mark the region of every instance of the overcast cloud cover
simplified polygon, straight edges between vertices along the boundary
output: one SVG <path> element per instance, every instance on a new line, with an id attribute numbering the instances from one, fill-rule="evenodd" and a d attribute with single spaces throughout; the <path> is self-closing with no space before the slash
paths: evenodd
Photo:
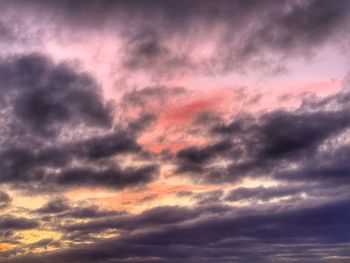
<path id="1" fill-rule="evenodd" d="M 349 50 L 350 2 L 346 0 L 331 1 L 325 0 L 284 1 L 270 0 L 159 0 L 51 0 L 0 0 L 0 262 L 8 263 L 167 262 L 307 262 L 350 262 L 350 105 Z"/>

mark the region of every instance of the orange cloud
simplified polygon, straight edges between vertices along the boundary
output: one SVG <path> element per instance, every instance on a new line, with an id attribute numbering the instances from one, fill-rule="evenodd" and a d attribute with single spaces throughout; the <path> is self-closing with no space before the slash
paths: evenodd
<path id="1" fill-rule="evenodd" d="M 14 248 L 14 246 L 9 244 L 4 243 L 0 243 L 0 251 L 6 250 L 10 250 Z"/>
<path id="2" fill-rule="evenodd" d="M 158 119 L 146 133 L 139 138 L 139 143 L 143 145 L 152 152 L 159 152 L 163 150 L 168 149 L 174 152 L 187 146 L 196 144 L 197 145 L 205 142 L 205 141 L 202 135 L 195 135 L 191 134 L 190 129 L 193 128 L 193 119 L 199 114 L 203 112 L 222 112 L 227 111 L 227 106 L 231 103 L 232 95 L 231 89 L 226 88 L 216 89 L 216 92 L 205 92 L 203 91 L 192 95 L 187 98 L 183 98 L 176 101 L 169 99 L 169 101 L 161 104 L 159 109 L 156 113 L 160 112 Z"/>
<path id="3" fill-rule="evenodd" d="M 86 200 L 104 207 L 108 209 L 128 211 L 129 212 L 139 212 L 148 208 L 160 205 L 168 205 L 183 204 L 183 200 L 175 196 L 176 193 L 184 191 L 206 191 L 219 189 L 217 186 L 207 185 L 202 185 L 180 184 L 175 185 L 172 183 L 153 183 L 142 189 L 134 190 L 124 190 L 117 193 L 113 193 L 106 191 L 103 194 L 103 190 L 97 189 L 88 189 L 84 188 L 72 191 L 66 193 L 66 197 L 77 200 Z"/>

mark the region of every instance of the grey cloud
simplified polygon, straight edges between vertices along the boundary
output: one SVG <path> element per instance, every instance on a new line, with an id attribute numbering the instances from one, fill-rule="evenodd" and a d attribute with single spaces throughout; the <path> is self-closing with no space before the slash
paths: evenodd
<path id="1" fill-rule="evenodd" d="M 313 157 L 300 163 L 298 167 L 290 169 L 283 170 L 276 174 L 276 178 L 287 181 L 298 181 L 319 182 L 326 185 L 330 186 L 341 185 L 348 185 L 350 181 L 349 182 L 349 177 L 350 167 L 347 161 L 350 155 L 350 149 L 349 145 L 343 145 L 335 149 L 331 149 L 328 151 L 322 152 L 313 156 Z"/>
<path id="2" fill-rule="evenodd" d="M 94 218 L 100 218 L 114 216 L 120 216 L 126 213 L 122 211 L 108 210 L 101 209 L 97 206 L 92 205 L 88 206 L 80 204 L 73 204 L 66 199 L 62 198 L 57 198 L 49 201 L 41 207 L 33 211 L 35 213 L 51 216 L 62 219 L 69 218 L 83 219 Z"/>
<path id="3" fill-rule="evenodd" d="M 62 217 L 82 218 L 98 218 L 122 215 L 126 213 L 122 211 L 108 210 L 103 210 L 99 208 L 96 206 L 88 206 L 86 207 L 77 207 L 73 208 L 66 212 L 60 215 Z"/>
<path id="4" fill-rule="evenodd" d="M 56 213 L 64 212 L 65 211 L 69 209 L 70 207 L 66 200 L 62 199 L 54 199 L 45 204 L 44 206 L 36 210 L 35 212 L 43 214 Z"/>
<path id="5" fill-rule="evenodd" d="M 85 168 L 78 168 L 68 169 L 57 175 L 58 176 L 54 179 L 58 185 L 69 187 L 74 186 L 101 186 L 109 188 L 120 189 L 127 187 L 133 187 L 142 185 L 150 182 L 155 179 L 155 177 L 157 174 L 157 166 L 153 165 L 151 165 L 138 168 L 130 168 L 122 169 L 116 166 L 111 167 L 100 170 Z"/>
<path id="6" fill-rule="evenodd" d="M 160 74 L 170 74 L 174 71 L 182 72 L 196 70 L 202 73 L 209 73 L 235 70 L 240 71 L 259 65 L 261 69 L 271 66 L 275 70 L 279 70 L 281 66 L 286 67 L 285 60 L 309 56 L 331 41 L 336 44 L 342 40 L 349 21 L 349 1 L 341 0 L 334 3 L 323 0 L 310 0 L 301 2 L 279 1 L 271 0 L 262 2 L 257 0 L 245 1 L 241 0 L 233 1 L 223 0 L 218 2 L 185 0 L 181 1 L 154 1 L 150 3 L 144 0 L 132 1 L 115 1 L 105 0 L 97 2 L 92 0 L 84 1 L 51 1 L 34 0 L 30 1 L 5 1 L 4 5 L 10 9 L 21 7 L 25 14 L 43 18 L 50 16 L 56 25 L 64 25 L 64 30 L 78 30 L 82 28 L 119 30 L 124 41 L 124 65 L 131 70 L 139 69 Z M 192 54 L 201 46 L 193 40 L 203 41 L 203 35 L 211 37 L 206 39 L 214 40 L 218 51 L 205 59 L 197 58 Z M 128 26 L 115 26 L 124 24 L 127 20 Z M 175 39 L 182 39 L 174 44 Z M 219 25 L 222 30 L 218 31 Z"/>
<path id="7" fill-rule="evenodd" d="M 222 140 L 217 143 L 205 146 L 201 148 L 195 147 L 189 147 L 181 150 L 176 153 L 176 156 L 178 160 L 179 166 L 176 172 L 198 171 L 202 171 L 203 165 L 209 161 L 226 154 L 231 151 L 233 147 L 231 142 L 228 140 Z"/>
<path id="8" fill-rule="evenodd" d="M 1 130 L 0 151 L 1 160 L 0 165 L 2 172 L 0 176 L 0 182 L 9 184 L 14 187 L 25 189 L 36 192 L 45 191 L 57 191 L 58 188 L 85 185 L 91 186 L 95 185 L 119 189 L 131 186 L 138 186 L 149 182 L 154 179 L 157 173 L 157 165 L 141 167 L 137 169 L 128 168 L 124 170 L 120 169 L 118 164 L 111 168 L 111 157 L 122 154 L 141 154 L 142 148 L 136 141 L 137 132 L 149 123 L 147 118 L 124 128 L 112 128 L 113 111 L 110 102 L 104 101 L 100 87 L 92 77 L 67 63 L 55 63 L 45 56 L 38 54 L 21 55 L 11 56 L 0 60 L 0 88 L 4 95 L 0 110 L 4 113 L 0 119 Z M 73 162 L 79 162 L 79 165 L 72 165 Z M 85 133 L 81 136 L 83 129 Z"/>
<path id="9" fill-rule="evenodd" d="M 241 201 L 250 200 L 261 201 L 269 201 L 274 198 L 279 198 L 291 196 L 297 194 L 303 193 L 303 191 L 308 190 L 303 186 L 278 186 L 274 187 L 259 187 L 251 188 L 241 187 L 231 191 L 228 194 L 225 198 L 226 201 Z"/>
<path id="10" fill-rule="evenodd" d="M 4 208 L 8 207 L 12 199 L 11 198 L 7 193 L 0 190 L 0 209 L 4 209 Z"/>
<path id="11" fill-rule="evenodd" d="M 77 154 L 83 157 L 85 156 L 91 159 L 98 159 L 108 157 L 119 154 L 124 153 L 128 153 L 137 152 L 141 150 L 141 146 L 137 144 L 134 137 L 130 134 L 126 134 L 126 132 L 114 132 L 116 133 L 106 134 L 102 136 L 93 137 L 86 140 L 81 143 L 78 143 L 73 146 L 73 153 L 75 150 Z"/>
<path id="12" fill-rule="evenodd" d="M 147 262 L 148 258 L 158 257 L 161 262 L 175 262 L 180 259 L 185 262 L 195 262 L 200 259 L 209 262 L 216 260 L 222 262 L 235 260 L 237 262 L 250 262 L 255 259 L 261 262 L 269 262 L 273 260 L 303 262 L 331 262 L 330 257 L 348 254 L 340 248 L 349 241 L 348 226 L 349 215 L 348 210 L 349 202 L 344 200 L 335 202 L 308 207 L 287 210 L 263 211 L 252 211 L 248 213 L 235 212 L 213 217 L 206 217 L 193 221 L 181 221 L 177 224 L 172 224 L 161 228 L 138 232 L 101 241 L 93 244 L 35 256 L 25 256 L 12 259 L 8 262 L 44 262 L 48 260 L 52 262 L 68 261 L 75 262 L 83 262 L 87 260 L 92 262 L 107 261 L 126 261 L 141 257 Z M 313 248 L 321 253 L 312 253 Z M 253 248 L 247 251 L 246 246 Z M 155 222 L 159 219 L 155 218 L 151 220 Z"/>
<path id="13" fill-rule="evenodd" d="M 112 169 L 110 164 L 100 163 L 101 159 L 108 159 L 119 154 L 128 153 L 137 153 L 142 149 L 131 136 L 123 135 L 123 133 L 118 132 L 110 134 L 106 134 L 101 136 L 92 137 L 82 141 L 59 144 L 56 146 L 45 146 L 38 149 L 33 149 L 28 145 L 25 144 L 19 148 L 12 144 L 7 145 L 5 149 L 0 153 L 1 158 L 0 165 L 3 169 L 0 178 L 0 182 L 16 184 L 17 187 L 27 187 L 25 182 L 32 182 L 33 185 L 38 184 L 45 188 L 55 190 L 53 183 L 57 183 L 56 187 L 60 186 L 79 185 L 79 180 L 82 185 L 102 185 L 106 187 L 121 188 L 134 183 L 137 185 L 151 181 L 156 176 L 157 172 L 156 165 L 142 167 L 139 169 L 131 169 L 121 170 L 116 164 Z M 71 162 L 76 159 L 85 164 L 78 167 L 72 167 Z M 45 168 L 54 168 L 58 173 L 57 175 L 48 173 Z"/>
<path id="14" fill-rule="evenodd" d="M 73 231 L 87 232 L 98 232 L 104 229 L 132 230 L 136 230 L 155 227 L 159 227 L 163 225 L 175 224 L 189 220 L 193 220 L 200 215 L 202 211 L 198 210 L 187 209 L 182 207 L 170 206 L 166 206 L 162 207 L 156 207 L 145 211 L 138 215 L 121 215 L 121 216 L 104 219 L 100 219 L 86 223 L 79 224 L 73 224 L 64 226 L 63 229 L 69 233 Z"/>
<path id="15" fill-rule="evenodd" d="M 5 230 L 22 230 L 33 229 L 39 227 L 40 225 L 37 221 L 33 219 L 29 219 L 22 217 L 16 217 L 9 215 L 5 215 L 0 218 L 0 230 L 4 231 Z"/>
<path id="16" fill-rule="evenodd" d="M 199 174 L 195 179 L 219 183 L 239 180 L 253 173 L 257 176 L 275 175 L 292 164 L 302 164 L 308 160 L 312 160 L 318 155 L 322 145 L 346 132 L 350 126 L 349 109 L 348 111 L 349 102 L 345 90 L 323 99 L 307 100 L 298 108 L 294 110 L 282 110 L 278 109 L 270 112 L 251 115 L 247 114 L 239 116 L 229 123 L 225 124 L 214 124 L 212 131 L 213 136 L 217 136 L 221 139 L 217 143 L 199 147 L 195 146 L 185 148 L 179 151 L 176 156 L 177 172 L 190 172 Z M 226 162 L 226 166 L 213 167 L 214 160 L 222 160 Z"/>
<path id="17" fill-rule="evenodd" d="M 55 64 L 46 57 L 38 54 L 30 54 L 30 55 L 15 57 L 2 60 L 0 67 L 0 88 L 5 96 L 9 101 L 8 107 L 12 108 L 15 117 L 20 123 L 25 124 L 33 133 L 48 136 L 57 135 L 60 129 L 62 124 L 72 123 L 78 124 L 82 123 L 89 125 L 103 126 L 107 127 L 111 125 L 112 111 L 110 103 L 104 102 L 99 87 L 89 75 L 80 73 L 67 64 Z"/>
<path id="18" fill-rule="evenodd" d="M 224 193 L 222 190 L 214 190 L 212 191 L 198 192 L 185 191 L 181 191 L 177 193 L 177 196 L 182 197 L 189 197 L 195 200 L 197 205 L 202 205 L 217 204 L 221 202 L 222 201 L 222 197 Z"/>

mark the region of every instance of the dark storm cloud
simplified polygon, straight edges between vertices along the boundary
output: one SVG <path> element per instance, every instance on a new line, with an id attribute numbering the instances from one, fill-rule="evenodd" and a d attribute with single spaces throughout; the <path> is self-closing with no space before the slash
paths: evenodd
<path id="1" fill-rule="evenodd" d="M 31 176 L 27 173 L 38 168 L 47 167 L 56 167 L 54 168 L 64 167 L 74 158 L 81 158 L 91 161 L 109 157 L 124 153 L 137 152 L 140 148 L 131 137 L 119 132 L 114 133 L 109 133 L 99 136 L 91 137 L 85 140 L 75 142 L 63 143 L 59 144 L 56 146 L 43 146 L 34 150 L 29 143 L 23 143 L 20 148 L 16 143 L 4 141 L 3 146 L 4 148 L 0 154 L 1 158 L 0 164 L 3 168 L 3 172 L 1 177 L 2 181 L 12 181 L 30 179 L 36 180 L 35 172 Z"/>
<path id="2" fill-rule="evenodd" d="M 67 163 L 60 164 L 53 166 L 50 163 L 57 161 L 56 156 L 51 156 L 51 158 L 42 163 L 38 163 L 34 160 L 19 155 L 20 152 L 16 152 L 16 154 L 4 159 L 2 166 L 5 169 L 0 178 L 2 182 L 11 183 L 18 188 L 30 189 L 30 187 L 37 187 L 37 190 L 48 191 L 53 191 L 57 188 L 62 187 L 84 186 L 93 187 L 100 186 L 110 188 L 121 189 L 126 187 L 137 186 L 148 183 L 154 179 L 158 173 L 156 164 L 137 168 L 130 167 L 123 170 L 116 165 L 105 165 L 96 163 L 96 168 L 89 165 L 77 167 L 69 167 Z M 47 167 L 55 167 L 61 171 L 57 173 L 44 172 Z M 29 181 L 32 185 L 26 185 Z M 7 165 L 10 161 L 10 167 Z"/>
<path id="3" fill-rule="evenodd" d="M 40 188 L 46 189 L 51 191 L 58 187 L 67 187 L 83 185 L 91 187 L 95 185 L 114 188 L 123 188 L 128 186 L 137 185 L 151 181 L 157 174 L 157 165 L 143 166 L 139 168 L 133 168 L 121 169 L 116 165 L 107 164 L 99 161 L 124 153 L 136 153 L 141 149 L 132 138 L 118 132 L 90 138 L 79 142 L 64 143 L 55 147 L 50 146 L 37 149 L 33 149 L 28 145 L 24 144 L 21 148 L 17 148 L 15 144 L 9 144 L 5 143 L 6 147 L 0 154 L 1 158 L 0 165 L 2 172 L 0 176 L 0 181 L 4 183 L 9 183 L 16 184 L 16 187 L 25 188 L 31 187 L 25 182 L 31 182 L 33 187 L 38 183 Z M 78 160 L 82 165 L 75 167 L 70 164 L 73 160 Z M 45 170 L 48 168 L 53 168 L 59 172 L 50 173 Z"/>
<path id="4" fill-rule="evenodd" d="M 0 176 L 0 182 L 12 182 L 21 181 L 26 182 L 39 180 L 43 178 L 43 174 L 38 171 L 34 172 L 37 168 L 42 167 L 60 167 L 61 165 L 65 165 L 68 160 L 65 155 L 58 151 L 43 151 L 41 152 L 33 149 L 29 146 L 24 148 L 25 147 L 18 148 L 12 144 L 8 145 L 7 146 L 5 142 L 6 148 L 2 150 L 0 154 L 1 158 L 0 165 L 2 169 L 2 172 Z"/>
<path id="5" fill-rule="evenodd" d="M 218 183 L 238 180 L 253 172 L 258 176 L 274 173 L 283 169 L 287 169 L 290 164 L 302 164 L 308 160 L 315 160 L 313 166 L 322 166 L 327 157 L 327 152 L 323 158 L 315 159 L 324 145 L 328 141 L 335 138 L 345 132 L 350 126 L 349 99 L 345 90 L 322 99 L 306 99 L 300 107 L 294 110 L 282 110 L 278 109 L 270 112 L 252 115 L 248 114 L 236 117 L 231 123 L 217 125 L 212 129 L 213 135 L 221 138 L 218 143 L 200 147 L 196 146 L 186 148 L 181 150 L 176 154 L 177 172 L 198 172 L 202 179 Z M 226 161 L 227 165 L 219 167 L 210 166 L 216 160 Z M 326 149 L 331 149 L 329 144 Z"/>
<path id="6" fill-rule="evenodd" d="M 148 258 L 155 257 L 159 258 L 160 262 L 175 262 L 179 260 L 186 262 L 195 262 L 199 260 L 206 262 L 218 261 L 223 262 L 250 262 L 254 260 L 261 262 L 270 262 L 277 259 L 281 261 L 309 262 L 328 262 L 332 256 L 347 255 L 341 248 L 342 244 L 346 244 L 350 240 L 348 223 L 349 217 L 349 201 L 342 201 L 301 208 L 270 211 L 252 211 L 248 213 L 233 212 L 219 216 L 203 217 L 194 221 L 180 221 L 176 224 L 171 224 L 163 227 L 121 236 L 101 241 L 94 244 L 43 254 L 39 256 L 14 258 L 8 262 L 34 262 L 34 258 L 39 262 L 84 262 L 89 261 L 93 262 L 108 261 L 116 262 L 130 260 L 141 257 L 147 262 Z M 321 253 L 311 253 L 311 249 L 316 249 Z M 158 222 L 158 216 L 151 221 Z M 298 255 L 306 255 L 306 261 L 304 256 L 298 258 Z M 254 249 L 246 250 L 247 246 Z M 309 245 L 315 242 L 318 245 Z"/>
<path id="7" fill-rule="evenodd" d="M 38 54 L 21 55 L 4 58 L 0 61 L 0 89 L 3 95 L 0 109 L 3 114 L 0 118 L 1 131 L 0 148 L 0 166 L 2 171 L 0 175 L 0 183 L 10 183 L 13 187 L 43 191 L 54 191 L 61 187 L 79 186 L 80 182 L 83 186 L 101 186 L 119 189 L 130 186 L 146 183 L 154 179 L 157 173 L 157 165 L 135 168 L 120 169 L 118 165 L 112 166 L 110 159 L 121 154 L 132 154 L 136 155 L 142 151 L 142 147 L 136 142 L 136 136 L 138 131 L 148 124 L 147 118 L 122 129 L 112 128 L 113 111 L 110 102 L 104 101 L 100 88 L 92 77 L 67 63 L 56 64 L 46 57 Z M 79 162 L 79 166 L 71 164 Z M 56 172 L 48 172 L 51 168 Z"/>
<path id="8" fill-rule="evenodd" d="M 69 187 L 74 186 L 87 186 L 92 187 L 101 186 L 109 188 L 120 189 L 127 187 L 135 186 L 139 186 L 150 182 L 156 178 L 158 166 L 154 165 L 145 166 L 140 168 L 129 167 L 131 168 L 122 169 L 115 165 L 107 168 L 97 170 L 92 168 L 85 167 L 81 168 L 76 168 L 68 169 L 63 171 L 54 179 L 58 185 Z"/>
<path id="9" fill-rule="evenodd" d="M 285 169 L 284 171 L 280 171 L 275 177 L 282 180 L 293 181 L 307 181 L 311 182 L 314 181 L 319 182 L 323 184 L 330 185 L 341 185 L 343 184 L 348 185 L 350 182 L 349 174 L 350 172 L 350 166 L 347 160 L 349 159 L 350 155 L 350 145 L 344 145 L 332 150 L 326 151 L 314 156 L 311 158 L 300 163 L 298 167 L 293 169 Z"/>
<path id="10" fill-rule="evenodd" d="M 91 159 L 98 159 L 108 157 L 122 153 L 126 153 L 137 152 L 141 150 L 141 146 L 137 144 L 134 137 L 130 134 L 126 134 L 126 132 L 117 132 L 109 134 L 97 137 L 93 137 L 81 143 L 77 143 L 74 148 L 73 153 L 76 149 L 76 153 L 81 156 L 85 156 Z"/>
<path id="11" fill-rule="evenodd" d="M 112 109 L 110 103 L 104 102 L 101 93 L 100 88 L 90 76 L 84 73 L 80 73 L 67 64 L 55 64 L 46 57 L 38 54 L 32 54 L 24 56 L 12 57 L 1 61 L 0 68 L 0 89 L 13 108 L 14 117 L 21 123 L 30 128 L 33 133 L 48 136 L 57 135 L 63 124 L 80 124 L 102 126 L 107 127 L 111 125 L 112 115 Z"/>
<path id="12" fill-rule="evenodd" d="M 24 230 L 37 228 L 40 226 L 38 222 L 37 221 L 33 219 L 29 219 L 22 217 L 16 217 L 9 215 L 5 215 L 0 218 L 0 229 L 1 231 L 12 230 Z"/>
<path id="13" fill-rule="evenodd" d="M 231 150 L 233 146 L 229 140 L 224 140 L 217 143 L 200 148 L 196 147 L 189 147 L 181 150 L 176 153 L 176 156 L 180 164 L 177 172 L 198 171 L 202 170 L 204 164 L 218 156 L 224 155 Z"/>
<path id="14" fill-rule="evenodd" d="M 350 123 L 349 112 L 347 108 L 337 111 L 325 111 L 321 110 L 316 112 L 306 112 L 301 109 L 294 112 L 293 111 L 279 110 L 271 112 L 257 118 L 235 120 L 229 125 L 216 128 L 215 131 L 222 134 L 231 133 L 234 139 L 239 136 L 247 135 L 246 144 L 252 143 L 246 147 L 252 149 L 252 153 L 255 153 L 257 163 L 259 163 L 259 159 L 269 159 L 298 158 L 300 155 L 305 154 L 309 151 L 314 152 L 321 142 L 330 137 L 338 134 L 346 129 Z"/>

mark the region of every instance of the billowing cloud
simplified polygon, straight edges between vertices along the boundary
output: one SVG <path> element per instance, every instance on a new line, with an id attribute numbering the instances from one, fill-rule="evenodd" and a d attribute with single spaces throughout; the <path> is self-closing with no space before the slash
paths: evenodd
<path id="1" fill-rule="evenodd" d="M 44 55 L 32 54 L 21 57 L 13 57 L 6 59 L 2 62 L 0 71 L 4 102 L 3 106 L 4 116 L 2 120 L 2 124 L 8 123 L 2 134 L 4 139 L 1 145 L 1 160 L 2 173 L 0 177 L 0 181 L 5 182 L 23 183 L 32 182 L 40 188 L 46 186 L 55 188 L 52 184 L 64 186 L 77 185 L 103 186 L 121 188 L 146 183 L 152 180 L 156 169 L 156 166 L 134 169 L 121 170 L 117 165 L 98 164 L 98 160 L 109 158 L 122 153 L 137 153 L 142 149 L 137 143 L 132 132 L 113 130 L 112 124 L 113 110 L 110 104 L 103 100 L 99 87 L 93 78 L 86 73 L 81 73 L 65 63 L 56 65 Z M 90 165 L 75 167 L 70 163 L 79 157 L 85 159 Z M 77 138 L 83 129 L 95 131 L 96 135 L 85 136 L 81 138 Z M 56 169 L 54 173 L 46 172 L 49 168 Z M 64 139 L 65 136 L 72 136 L 75 140 Z M 93 161 L 97 162 L 94 166 Z"/>

